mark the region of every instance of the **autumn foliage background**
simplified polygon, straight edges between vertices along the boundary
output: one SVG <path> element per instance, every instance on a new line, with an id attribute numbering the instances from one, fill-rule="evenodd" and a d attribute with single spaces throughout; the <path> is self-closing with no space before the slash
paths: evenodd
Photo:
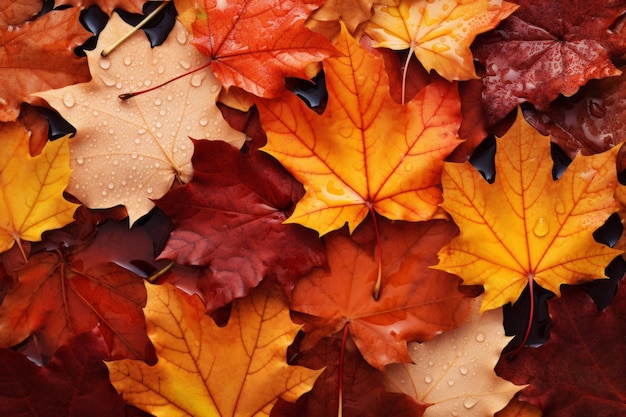
<path id="1" fill-rule="evenodd" d="M 620 416 L 626 414 L 626 383 L 623 352 L 626 341 L 622 223 L 624 198 L 623 174 L 625 17 L 626 1 L 501 0 L 346 0 L 60 1 L 0 1 L 0 412 L 4 416 L 249 416 Z M 155 18 L 109 53 L 103 52 L 158 7 Z"/>

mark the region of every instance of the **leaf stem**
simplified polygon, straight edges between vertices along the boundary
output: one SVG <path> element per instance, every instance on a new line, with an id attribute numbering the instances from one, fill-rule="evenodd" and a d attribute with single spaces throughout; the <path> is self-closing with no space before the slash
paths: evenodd
<path id="1" fill-rule="evenodd" d="M 28 261 L 28 258 L 21 243 L 21 239 L 17 236 L 13 235 L 14 239 L 18 247 L 23 258 L 25 263 L 29 262 Z"/>
<path id="2" fill-rule="evenodd" d="M 414 52 L 414 48 L 413 43 L 412 43 L 407 56 L 403 69 L 402 79 L 401 100 L 401 104 L 403 105 L 405 104 L 406 96 L 406 79 L 410 60 Z"/>
<path id="3" fill-rule="evenodd" d="M 377 218 L 373 207 L 369 207 L 370 213 L 372 217 L 375 231 L 377 250 L 378 266 L 378 270 L 377 279 L 374 288 L 373 293 L 373 297 L 375 301 L 379 300 L 381 292 L 382 280 L 382 255 L 381 240 Z"/>
<path id="4" fill-rule="evenodd" d="M 152 283 L 153 284 L 161 277 L 172 269 L 175 264 L 176 263 L 172 261 L 166 266 L 160 270 L 156 272 L 147 278 L 148 282 Z"/>
<path id="5" fill-rule="evenodd" d="M 126 93 L 118 95 L 118 98 L 124 101 L 131 98 L 154 90 L 162 87 L 170 83 L 200 70 L 210 66 L 211 62 L 207 62 L 201 66 L 192 70 L 179 75 L 165 82 L 147 89 L 135 92 L 130 93 Z"/>
<path id="6" fill-rule="evenodd" d="M 106 48 L 101 51 L 101 57 L 106 57 L 107 56 L 122 43 L 135 33 L 137 31 L 154 18 L 154 16 L 164 9 L 171 0 L 166 0 L 159 5 L 156 9 L 145 17 L 141 22 L 120 38 L 113 44 Z"/>

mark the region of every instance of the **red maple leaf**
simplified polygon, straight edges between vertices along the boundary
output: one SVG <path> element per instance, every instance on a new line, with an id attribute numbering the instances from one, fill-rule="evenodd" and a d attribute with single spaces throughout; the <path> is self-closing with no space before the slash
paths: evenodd
<path id="1" fill-rule="evenodd" d="M 324 250 L 315 232 L 294 224 L 283 224 L 296 202 L 303 194 L 303 189 L 277 162 L 264 153 L 254 150 L 244 154 L 228 144 L 220 141 L 194 141 L 195 149 L 193 158 L 194 176 L 190 183 L 172 190 L 156 203 L 172 220 L 176 227 L 159 258 L 171 259 L 181 264 L 209 267 L 210 273 L 200 279 L 199 287 L 203 290 L 208 310 L 214 310 L 239 297 L 243 297 L 265 277 L 275 279 L 290 293 L 296 279 L 315 267 L 325 264 Z"/>
<path id="2" fill-rule="evenodd" d="M 31 256 L 27 264 L 15 272 L 17 283 L 6 296 L 0 308 L 0 346 L 12 347 L 23 341 L 31 334 L 37 338 L 39 351 L 48 358 L 72 336 L 87 331 L 99 325 L 113 358 L 123 358 L 128 357 L 149 360 L 155 356 L 146 334 L 142 308 L 145 304 L 146 296 L 142 278 L 125 269 L 113 264 L 101 264 L 85 271 L 81 261 L 67 262 L 58 252 L 42 252 Z"/>
<path id="3" fill-rule="evenodd" d="M 483 101 L 486 109 L 489 122 L 493 124 L 500 120 L 520 103 L 529 101 L 542 111 L 560 94 L 571 96 L 590 79 L 607 77 L 620 74 L 611 61 L 612 52 L 618 56 L 623 51 L 618 41 L 620 35 L 610 30 L 616 19 L 626 11 L 626 4 L 622 1 L 608 8 L 603 1 L 577 0 L 519 0 L 520 7 L 515 14 L 507 19 L 495 30 L 478 38 L 473 49 L 475 57 L 485 68 Z"/>
<path id="4" fill-rule="evenodd" d="M 606 78 L 598 80 L 590 80 L 575 96 L 566 99 L 560 98 L 554 101 L 546 111 L 540 111 L 530 108 L 524 110 L 524 116 L 533 126 L 551 136 L 552 141 L 556 143 L 573 159 L 578 151 L 586 155 L 603 152 L 622 142 L 626 136 L 626 122 L 623 116 L 626 106 L 626 73 L 619 76 Z"/>
<path id="5" fill-rule="evenodd" d="M 582 289 L 575 287 L 564 287 L 562 298 L 556 298 L 548 302 L 552 318 L 551 338 L 539 348 L 523 349 L 514 360 L 501 359 L 496 369 L 499 375 L 517 384 L 531 384 L 521 392 L 520 399 L 535 405 L 543 410 L 544 416 L 557 417 L 612 417 L 626 415 L 626 374 L 624 370 L 624 350 L 626 346 L 626 328 L 622 322 L 626 312 L 626 286 L 623 281 L 612 304 L 603 311 L 599 311 L 593 301 Z"/>

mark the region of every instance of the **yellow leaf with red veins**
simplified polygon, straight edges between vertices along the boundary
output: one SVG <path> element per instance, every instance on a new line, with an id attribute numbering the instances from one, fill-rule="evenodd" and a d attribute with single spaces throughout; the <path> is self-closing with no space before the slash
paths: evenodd
<path id="1" fill-rule="evenodd" d="M 446 163 L 442 177 L 444 196 L 443 208 L 451 214 L 461 233 L 439 252 L 440 263 L 434 267 L 456 274 L 468 285 L 483 285 L 485 290 L 482 310 L 492 309 L 517 300 L 523 289 L 534 282 L 559 296 L 561 284 L 576 284 L 604 276 L 605 267 L 622 252 L 596 242 L 593 237 L 594 230 L 601 226 L 618 207 L 613 197 L 617 183 L 615 158 L 619 147 L 593 156 L 577 156 L 557 182 L 552 179 L 552 163 L 549 138 L 541 135 L 524 120 L 520 110 L 515 123 L 503 138 L 498 139 L 495 158 L 496 174 L 495 182 L 489 185 L 468 162 L 462 164 Z"/>
<path id="2" fill-rule="evenodd" d="M 99 37 L 98 44 L 93 51 L 86 51 L 92 78 L 90 82 L 38 93 L 78 130 L 70 145 L 72 174 L 68 190 L 89 208 L 108 208 L 123 204 L 128 211 L 131 225 L 154 207 L 153 200 L 162 197 L 175 181 L 186 184 L 192 177 L 192 163 L 193 144 L 189 138 L 223 140 L 239 147 L 244 143 L 245 135 L 232 129 L 224 119 L 215 102 L 222 87 L 208 67 L 156 89 L 123 101 L 118 98 L 119 94 L 141 91 L 167 81 L 210 62 L 190 42 L 190 35 L 178 21 L 162 46 L 151 48 L 149 40 L 141 31 L 134 34 L 105 59 L 99 53 L 128 32 L 132 28 L 115 13 Z"/>
<path id="3" fill-rule="evenodd" d="M 517 391 L 521 390 L 525 386 L 518 386 L 497 376 L 494 370 L 503 349 L 512 338 L 505 336 L 502 321 L 502 309 L 474 315 L 473 320 L 454 330 L 446 332 L 426 342 L 409 344 L 409 352 L 414 364 L 393 364 L 386 367 L 385 383 L 389 390 L 396 392 L 402 392 L 416 399 L 420 402 L 431 404 L 424 413 L 424 417 L 455 416 L 491 416 L 506 406 Z"/>
<path id="4" fill-rule="evenodd" d="M 111 382 L 122 395 L 125 401 L 158 417 L 195 416 L 268 416 L 278 397 L 293 401 L 310 389 L 320 372 L 297 366 L 289 366 L 286 362 L 287 347 L 292 343 L 300 327 L 291 321 L 288 306 L 280 293 L 257 289 L 245 298 L 234 301 L 227 327 L 219 328 L 207 313 L 205 306 L 197 296 L 189 296 L 170 284 L 154 285 L 146 283 L 148 298 L 144 311 L 148 333 L 157 353 L 158 361 L 153 367 L 139 360 L 124 360 L 108 362 Z"/>
<path id="5" fill-rule="evenodd" d="M 449 80 L 462 80 L 477 78 L 474 68 L 473 58 L 470 47 L 475 37 L 479 34 L 495 28 L 501 20 L 513 13 L 518 6 L 502 0 L 439 0 L 435 1 L 419 0 L 397 0 L 394 6 L 374 5 L 374 15 L 365 28 L 366 33 L 376 41 L 376 46 L 397 50 L 410 49 L 428 71 L 433 69 L 443 77 Z"/>
<path id="6" fill-rule="evenodd" d="M 71 203 L 64 199 L 63 192 L 67 185 L 70 177 L 68 137 L 47 143 L 39 156 L 32 157 L 29 152 L 29 134 L 22 125 L 16 122 L 11 122 L 0 125 L 0 137 L 2 137 L 2 152 L 0 152 L 0 253 L 9 249 L 20 239 L 31 241 L 39 241 L 44 231 L 62 227 L 73 221 L 73 215 L 78 205 Z"/>
<path id="7" fill-rule="evenodd" d="M 348 34 L 344 26 L 335 46 L 344 56 L 325 59 L 324 67 L 329 98 L 324 114 L 318 115 L 293 94 L 288 94 L 277 100 L 257 100 L 262 125 L 268 136 L 267 145 L 262 149 L 277 158 L 305 187 L 306 194 L 298 203 L 288 222 L 297 223 L 316 230 L 322 235 L 341 227 L 347 222 L 351 231 L 373 210 L 390 219 L 417 221 L 431 219 L 441 201 L 440 177 L 443 161 L 460 142 L 457 135 L 461 119 L 459 98 L 456 85 L 441 81 L 428 85 L 412 100 L 403 106 L 394 102 L 389 93 L 389 82 L 381 60 L 365 50 Z"/>

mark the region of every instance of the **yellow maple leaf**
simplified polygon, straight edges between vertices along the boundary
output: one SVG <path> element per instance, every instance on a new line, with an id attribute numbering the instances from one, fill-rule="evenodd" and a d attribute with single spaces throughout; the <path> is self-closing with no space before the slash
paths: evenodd
<path id="1" fill-rule="evenodd" d="M 318 115 L 292 93 L 275 100 L 257 100 L 262 125 L 268 136 L 268 143 L 262 150 L 274 156 L 304 185 L 306 192 L 287 222 L 298 223 L 316 230 L 322 235 L 341 227 L 347 222 L 351 231 L 373 210 L 390 219 L 413 221 L 427 220 L 432 217 L 441 201 L 440 174 L 444 159 L 460 143 L 457 134 L 461 119 L 459 98 L 456 85 L 441 81 L 430 84 L 408 103 L 403 106 L 394 102 L 389 93 L 389 83 L 381 60 L 363 49 L 343 27 L 335 45 L 343 56 L 324 60 L 327 88 L 329 96 L 327 107 L 322 115 Z"/>
<path id="2" fill-rule="evenodd" d="M 496 176 L 494 184 L 488 184 L 468 162 L 462 164 L 446 163 L 442 177 L 444 196 L 443 208 L 449 213 L 460 228 L 460 234 L 439 252 L 440 263 L 434 267 L 460 276 L 466 285 L 484 285 L 485 293 L 482 310 L 496 308 L 509 302 L 515 302 L 525 287 L 534 282 L 560 296 L 560 284 L 575 284 L 588 280 L 604 277 L 604 270 L 610 261 L 622 252 L 595 242 L 592 233 L 619 207 L 612 197 L 617 183 L 615 160 L 618 148 L 593 156 L 577 156 L 558 181 L 553 181 L 551 169 L 550 140 L 538 132 L 527 123 L 519 110 L 516 122 L 505 136 L 498 140 L 495 160 Z"/>
<path id="3" fill-rule="evenodd" d="M 502 323 L 502 310 L 498 309 L 481 314 L 473 314 L 471 321 L 454 330 L 446 332 L 423 343 L 414 342 L 409 344 L 409 352 L 414 364 L 394 364 L 387 366 L 385 373 L 385 384 L 391 392 L 403 392 L 421 402 L 431 404 L 424 413 L 424 417 L 435 417 L 447 415 L 458 416 L 490 416 L 507 405 L 516 392 L 524 388 L 497 376 L 494 369 L 504 348 L 512 337 L 506 337 Z"/>
<path id="4" fill-rule="evenodd" d="M 30 241 L 40 241 L 42 232 L 62 227 L 73 221 L 73 215 L 78 205 L 64 199 L 63 192 L 69 182 L 70 174 L 68 137 L 47 143 L 40 155 L 32 157 L 29 152 L 29 134 L 20 123 L 12 122 L 0 125 L 0 135 L 2 139 L 2 152 L 0 152 L 0 252 L 6 251 L 22 239 Z"/>
<path id="5" fill-rule="evenodd" d="M 374 5 L 374 14 L 364 31 L 376 41 L 376 46 L 397 50 L 409 49 L 429 72 L 432 69 L 448 80 L 462 80 L 477 78 L 470 46 L 476 36 L 496 27 L 498 23 L 516 10 L 518 5 L 500 0 L 397 0 L 394 6 Z"/>
<path id="6" fill-rule="evenodd" d="M 153 367 L 136 360 L 122 360 L 107 363 L 111 382 L 128 403 L 158 416 L 268 416 L 278 396 L 291 402 L 310 389 L 320 372 L 297 366 L 289 366 L 286 362 L 286 350 L 301 327 L 291 322 L 287 305 L 280 295 L 266 290 L 255 290 L 248 296 L 233 303 L 230 319 L 226 327 L 220 329 L 206 313 L 206 308 L 197 296 L 189 296 L 170 284 L 154 285 L 146 283 L 148 299 L 144 309 L 148 334 L 156 350 L 158 361 Z"/>

